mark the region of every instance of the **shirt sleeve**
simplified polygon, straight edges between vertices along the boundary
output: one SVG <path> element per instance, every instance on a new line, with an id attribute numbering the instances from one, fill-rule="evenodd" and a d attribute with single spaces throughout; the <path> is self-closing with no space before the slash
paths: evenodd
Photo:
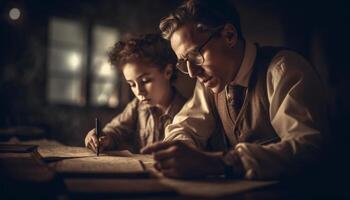
<path id="1" fill-rule="evenodd" d="M 293 175 L 302 169 L 318 160 L 321 156 L 322 142 L 323 135 L 328 131 L 327 108 L 327 91 L 316 71 L 303 57 L 296 53 L 289 51 L 281 51 L 274 59 L 270 65 L 267 74 L 267 91 L 270 104 L 270 118 L 272 126 L 281 139 L 281 142 L 266 145 L 262 145 L 250 143 L 238 143 L 232 153 L 239 155 L 241 163 L 244 169 L 242 172 L 245 177 L 249 179 L 270 179 Z"/>
<path id="2" fill-rule="evenodd" d="M 128 103 L 124 110 L 120 114 L 115 117 L 103 128 L 103 132 L 104 134 L 108 134 L 112 137 L 113 143 L 113 148 L 119 147 L 127 142 L 132 140 L 135 135 L 137 125 L 138 115 L 138 102 L 136 98 L 134 100 Z"/>
<path id="3" fill-rule="evenodd" d="M 204 87 L 199 81 L 197 81 L 192 98 L 184 105 L 180 111 L 174 118 L 172 124 L 168 125 L 165 130 L 165 141 L 170 140 L 180 140 L 188 144 L 195 146 L 199 148 L 204 149 L 206 145 L 208 139 L 215 129 L 216 128 L 215 117 L 215 111 L 213 110 L 214 100 L 212 95 Z"/>

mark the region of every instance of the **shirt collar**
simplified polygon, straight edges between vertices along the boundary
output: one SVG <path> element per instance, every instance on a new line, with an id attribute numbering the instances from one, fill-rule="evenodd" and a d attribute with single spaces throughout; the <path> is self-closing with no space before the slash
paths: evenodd
<path id="1" fill-rule="evenodd" d="M 242 63 L 236 76 L 232 82 L 229 84 L 234 85 L 239 85 L 244 87 L 248 87 L 249 81 L 253 68 L 254 63 L 256 58 L 257 49 L 255 45 L 252 43 L 248 41 L 245 41 L 245 44 L 244 55 Z"/>
<path id="2" fill-rule="evenodd" d="M 174 96 L 171 102 L 168 107 L 167 107 L 165 111 L 161 116 L 169 116 L 173 118 L 182 107 L 185 101 L 186 101 L 185 97 L 182 96 L 174 86 L 173 88 L 172 88 L 174 92 Z M 158 108 L 157 107 L 144 104 L 141 104 L 141 109 L 152 111 L 160 109 Z"/>

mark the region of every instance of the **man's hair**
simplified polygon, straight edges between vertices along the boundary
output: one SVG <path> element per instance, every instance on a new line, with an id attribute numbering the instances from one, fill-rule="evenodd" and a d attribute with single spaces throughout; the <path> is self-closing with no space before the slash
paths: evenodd
<path id="1" fill-rule="evenodd" d="M 241 30 L 239 13 L 236 10 L 235 6 L 231 3 L 225 0 L 219 0 L 221 1 L 213 0 L 187 0 L 168 16 L 162 19 L 159 26 L 160 29 L 164 38 L 169 40 L 173 33 L 179 28 L 183 25 L 190 22 L 198 23 L 206 26 L 210 28 L 215 28 L 229 23 L 235 26 L 239 39 L 243 39 L 243 36 Z"/>
<path id="2" fill-rule="evenodd" d="M 155 65 L 162 71 L 165 69 L 166 65 L 171 64 L 173 68 L 173 74 L 171 80 L 176 80 L 176 72 L 175 67 L 177 60 L 175 53 L 172 50 L 169 42 L 162 38 L 160 34 L 144 34 L 142 35 L 134 36 L 124 41 L 120 41 L 115 44 L 112 49 L 108 52 L 109 62 L 114 66 L 120 69 L 128 62 L 133 62 L 137 61 Z"/>

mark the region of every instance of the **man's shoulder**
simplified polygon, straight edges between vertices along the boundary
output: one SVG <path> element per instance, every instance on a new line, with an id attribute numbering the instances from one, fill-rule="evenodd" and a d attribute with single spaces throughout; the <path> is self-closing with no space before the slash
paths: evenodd
<path id="1" fill-rule="evenodd" d="M 281 47 L 263 47 L 261 48 L 262 54 L 269 55 L 270 55 L 270 63 L 268 68 L 268 72 L 275 71 L 283 72 L 290 71 L 297 71 L 301 72 L 305 70 L 311 69 L 312 67 L 310 63 L 305 57 L 302 53 L 296 51 L 289 48 Z"/>
<path id="2" fill-rule="evenodd" d="M 295 59 L 301 59 L 301 58 L 306 60 L 306 58 L 304 54 L 303 53 L 291 48 L 280 46 L 263 46 L 259 47 L 259 52 L 262 57 L 271 57 L 272 60 L 277 58 L 284 57 L 289 57 Z"/>

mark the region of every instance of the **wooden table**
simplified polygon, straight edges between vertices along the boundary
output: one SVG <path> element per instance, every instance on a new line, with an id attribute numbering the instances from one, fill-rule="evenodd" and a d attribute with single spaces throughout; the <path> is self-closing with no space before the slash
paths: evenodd
<path id="1" fill-rule="evenodd" d="M 298 187 L 298 183 L 283 183 L 271 182 L 267 184 L 264 182 L 233 180 L 229 181 L 219 177 L 215 178 L 209 178 L 198 180 L 189 180 L 169 179 L 164 177 L 153 168 L 152 160 L 149 156 L 139 155 L 132 155 L 136 158 L 144 161 L 146 169 L 151 175 L 147 177 L 125 177 L 119 178 L 111 177 L 66 177 L 56 173 L 52 163 L 44 162 L 35 151 L 24 152 L 0 152 L 0 166 L 1 174 L 0 187 L 1 199 L 26 198 L 55 199 L 59 198 L 64 199 L 94 199 L 107 198 L 130 199 L 233 199 L 307 199 L 328 196 L 334 196 L 335 191 L 325 192 L 314 187 L 306 188 L 304 186 Z"/>

